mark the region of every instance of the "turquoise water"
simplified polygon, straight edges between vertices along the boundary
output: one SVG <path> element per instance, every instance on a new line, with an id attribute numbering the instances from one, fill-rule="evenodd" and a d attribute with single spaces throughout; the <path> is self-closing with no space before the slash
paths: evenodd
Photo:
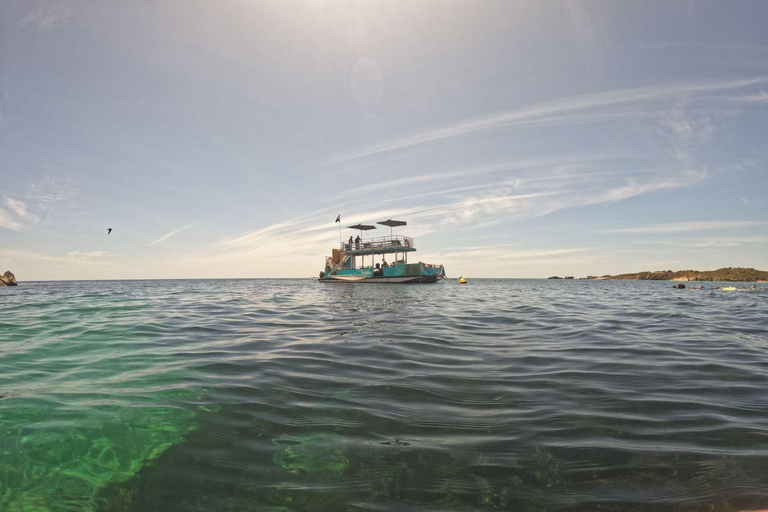
<path id="1" fill-rule="evenodd" d="M 402 285 L 321 284 L 306 280 L 219 280 L 198 281 L 23 283 L 17 288 L 0 288 L 0 511 L 356 511 L 361 510 L 672 511 L 733 511 L 768 506 L 768 292 L 674 291 L 670 283 L 521 280 L 472 280 L 470 284 Z"/>

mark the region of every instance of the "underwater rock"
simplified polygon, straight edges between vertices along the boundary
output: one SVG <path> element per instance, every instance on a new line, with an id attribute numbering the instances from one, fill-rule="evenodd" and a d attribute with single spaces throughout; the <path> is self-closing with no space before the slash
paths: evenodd
<path id="1" fill-rule="evenodd" d="M 379 443 L 383 445 L 404 446 L 409 446 L 412 444 L 409 441 L 404 438 L 397 438 L 393 441 L 388 441 Z"/>
<path id="2" fill-rule="evenodd" d="M 14 274 L 7 270 L 3 275 L 0 275 L 0 286 L 17 286 L 17 282 Z"/>
<path id="3" fill-rule="evenodd" d="M 273 458 L 275 465 L 284 469 L 292 477 L 325 480 L 331 480 L 339 477 L 349 468 L 349 461 L 345 455 L 343 445 L 337 436 L 323 434 L 299 436 L 282 435 L 272 441 L 277 450 Z"/>

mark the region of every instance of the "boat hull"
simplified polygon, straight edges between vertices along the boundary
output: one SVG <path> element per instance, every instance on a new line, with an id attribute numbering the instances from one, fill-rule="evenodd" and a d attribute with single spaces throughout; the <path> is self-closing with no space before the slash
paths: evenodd
<path id="1" fill-rule="evenodd" d="M 319 278 L 320 282 L 343 283 L 388 283 L 392 284 L 405 283 L 435 283 L 444 277 L 445 273 L 442 265 L 434 265 L 421 263 L 410 264 L 398 264 L 386 267 L 373 269 L 369 268 L 356 269 L 350 268 L 338 269 L 330 273 L 325 273 Z"/>
<path id="2" fill-rule="evenodd" d="M 441 279 L 437 276 L 433 276 L 395 277 L 365 277 L 357 279 L 345 279 L 332 276 L 319 279 L 320 282 L 341 284 L 350 283 L 369 283 L 404 284 L 416 284 L 420 283 L 425 284 L 438 282 Z"/>

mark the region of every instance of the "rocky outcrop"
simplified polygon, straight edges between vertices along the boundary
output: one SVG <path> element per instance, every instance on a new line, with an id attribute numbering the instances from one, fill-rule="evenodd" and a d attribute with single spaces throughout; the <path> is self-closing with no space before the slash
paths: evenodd
<path id="1" fill-rule="evenodd" d="M 3 275 L 0 275 L 0 286 L 17 286 L 17 282 L 14 274 L 7 270 Z"/>

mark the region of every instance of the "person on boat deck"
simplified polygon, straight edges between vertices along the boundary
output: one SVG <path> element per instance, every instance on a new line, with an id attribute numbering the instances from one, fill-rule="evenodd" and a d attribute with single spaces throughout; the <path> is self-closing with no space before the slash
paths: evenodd
<path id="1" fill-rule="evenodd" d="M 350 236 L 348 242 L 348 244 L 347 249 L 350 250 L 352 249 L 353 242 L 353 238 L 354 237 Z"/>
<path id="2" fill-rule="evenodd" d="M 360 236 L 357 236 L 354 241 L 356 249 L 359 249 L 361 241 L 361 240 Z"/>
<path id="3" fill-rule="evenodd" d="M 383 257 L 382 261 L 382 265 L 381 265 L 384 269 L 384 267 L 388 267 L 389 266 L 385 259 Z"/>

